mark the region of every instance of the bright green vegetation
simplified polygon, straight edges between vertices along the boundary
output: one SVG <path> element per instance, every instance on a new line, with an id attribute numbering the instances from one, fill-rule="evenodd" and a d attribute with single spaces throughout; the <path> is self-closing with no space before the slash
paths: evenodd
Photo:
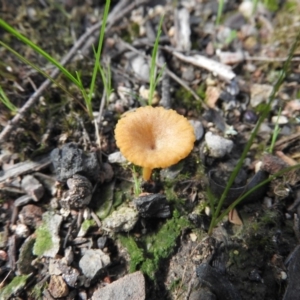
<path id="1" fill-rule="evenodd" d="M 87 219 L 85 220 L 84 220 L 81 226 L 83 231 L 85 231 L 85 232 L 89 230 L 89 228 L 96 225 L 96 222 L 92 219 Z"/>
<path id="2" fill-rule="evenodd" d="M 150 82 L 149 92 L 148 105 L 152 105 L 152 101 L 155 91 L 156 87 L 163 74 L 165 66 L 160 70 L 158 74 L 157 73 L 157 68 L 156 64 L 158 52 L 159 40 L 161 34 L 161 30 L 163 21 L 163 16 L 160 20 L 160 21 L 155 42 L 153 47 L 151 59 L 150 70 L 149 78 Z"/>
<path id="3" fill-rule="evenodd" d="M 51 249 L 53 245 L 51 232 L 49 230 L 44 223 L 43 225 L 37 228 L 36 233 L 36 242 L 35 242 L 33 251 L 35 255 L 40 256 L 42 256 L 46 251 Z"/>
<path id="4" fill-rule="evenodd" d="M 11 112 L 16 113 L 17 109 L 17 107 L 15 107 L 13 103 L 12 104 L 10 100 L 9 100 L 7 96 L 3 90 L 1 86 L 0 87 L 0 100 Z"/>
<path id="5" fill-rule="evenodd" d="M 281 130 L 278 123 L 280 115 L 281 115 L 281 107 L 279 110 L 277 119 L 276 123 L 272 136 L 271 144 L 269 148 L 268 147 L 268 152 L 271 153 L 273 153 L 273 148 L 274 150 L 275 143 Z"/>
<path id="6" fill-rule="evenodd" d="M 135 166 L 132 166 L 132 172 L 134 184 L 134 196 L 136 197 L 140 195 L 142 191 L 141 187 L 141 183 L 142 181 L 141 177 L 139 177 Z"/>
<path id="7" fill-rule="evenodd" d="M 119 236 L 120 241 L 127 250 L 130 256 L 130 267 L 129 265 L 130 272 L 140 269 L 143 273 L 148 275 L 152 279 L 154 279 L 155 273 L 158 270 L 163 259 L 167 259 L 172 253 L 176 245 L 178 237 L 183 229 L 191 226 L 190 222 L 176 210 L 173 213 L 173 217 L 160 226 L 158 230 L 143 237 L 139 241 L 135 241 L 133 237 L 129 237 L 124 235 Z"/>
<path id="8" fill-rule="evenodd" d="M 139 265 L 145 260 L 144 254 L 144 250 L 141 248 L 139 248 L 134 238 L 130 236 L 120 235 L 119 234 L 119 239 L 124 247 L 126 248 L 130 256 L 130 259 L 129 272 L 133 272 L 138 269 Z"/>
<path id="9" fill-rule="evenodd" d="M 7 285 L 0 291 L 0 297 L 2 300 L 6 300 L 10 299 L 21 289 L 26 285 L 26 282 L 30 275 L 20 275 L 22 276 L 17 276 Z"/>

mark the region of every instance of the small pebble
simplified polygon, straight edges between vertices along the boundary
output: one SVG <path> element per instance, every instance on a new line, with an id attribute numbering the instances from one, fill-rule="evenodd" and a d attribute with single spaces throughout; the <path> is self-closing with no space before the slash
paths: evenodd
<path id="1" fill-rule="evenodd" d="M 271 120 L 273 124 L 277 124 L 282 125 L 287 124 L 289 122 L 287 117 L 286 116 L 282 116 L 283 115 L 279 116 L 272 116 L 272 119 Z"/>
<path id="2" fill-rule="evenodd" d="M 283 271 L 281 271 L 280 275 L 281 273 L 281 278 L 282 280 L 286 280 L 287 278 L 287 273 Z"/>
<path id="3" fill-rule="evenodd" d="M 119 151 L 112 153 L 108 155 L 108 161 L 111 163 L 118 163 L 120 164 L 125 163 L 127 162 L 126 158 L 122 155 L 120 151 Z"/>
<path id="4" fill-rule="evenodd" d="M 200 141 L 202 138 L 204 133 L 204 129 L 202 123 L 200 121 L 196 120 L 189 120 L 190 124 L 193 126 L 196 139 L 196 141 Z"/>
<path id="5" fill-rule="evenodd" d="M 6 251 L 2 250 L 0 250 L 0 260 L 3 261 L 7 261 L 8 260 L 8 256 Z"/>
<path id="6" fill-rule="evenodd" d="M 209 206 L 206 206 L 204 211 L 207 216 L 210 216 L 211 215 L 211 211 Z"/>
<path id="7" fill-rule="evenodd" d="M 51 275 L 50 281 L 48 286 L 48 290 L 53 297 L 56 298 L 61 298 L 67 296 L 69 293 L 69 289 L 67 285 L 61 276 L 53 275 L 52 277 Z"/>
<path id="8" fill-rule="evenodd" d="M 246 123 L 255 124 L 257 122 L 258 118 L 258 117 L 255 112 L 254 112 L 251 110 L 246 110 L 243 115 L 243 121 Z"/>
<path id="9" fill-rule="evenodd" d="M 20 212 L 19 213 L 19 217 L 22 223 L 27 225 L 28 226 L 35 228 L 41 223 L 42 215 L 42 210 L 40 207 L 30 204 L 25 206 L 24 206 Z"/>
<path id="10" fill-rule="evenodd" d="M 44 188 L 42 184 L 34 177 L 31 175 L 27 175 L 22 179 L 21 186 L 24 189 L 28 195 L 32 197 L 33 200 L 37 202 L 38 201 L 43 197 L 44 193 Z"/>
<path id="11" fill-rule="evenodd" d="M 79 266 L 81 269 L 83 274 L 89 279 L 93 279 L 100 270 L 105 267 L 110 263 L 110 259 L 109 256 L 99 249 L 88 249 L 80 260 L 79 262 Z"/>
<path id="12" fill-rule="evenodd" d="M 29 236 L 30 232 L 29 228 L 24 224 L 18 224 L 15 229 L 15 234 L 19 237 L 23 238 L 27 238 Z"/>
<path id="13" fill-rule="evenodd" d="M 263 202 L 264 206 L 268 207 L 266 208 L 271 208 L 272 206 L 272 199 L 268 197 L 264 197 Z"/>
<path id="14" fill-rule="evenodd" d="M 230 153 L 234 145 L 232 141 L 224 138 L 211 132 L 206 132 L 205 137 L 206 144 L 209 150 L 209 156 L 213 157 L 218 158 L 224 157 L 226 154 Z"/>
<path id="15" fill-rule="evenodd" d="M 107 237 L 105 236 L 101 236 L 103 237 L 99 237 L 97 240 L 97 245 L 99 249 L 103 250 L 103 249 L 105 246 L 107 241 Z"/>

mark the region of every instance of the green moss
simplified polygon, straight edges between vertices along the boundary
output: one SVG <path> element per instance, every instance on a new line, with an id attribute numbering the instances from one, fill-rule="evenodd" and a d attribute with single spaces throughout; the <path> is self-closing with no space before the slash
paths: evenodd
<path id="1" fill-rule="evenodd" d="M 34 251 L 33 249 L 34 254 L 39 255 L 37 256 L 42 256 L 46 251 L 51 249 L 53 245 L 51 232 L 48 229 L 44 223 L 43 225 L 36 229 L 36 241 L 34 247 Z"/>
<path id="2" fill-rule="evenodd" d="M 189 221 L 185 217 L 181 216 L 179 212 L 175 210 L 172 219 L 168 220 L 156 231 L 144 237 L 138 242 L 137 242 L 131 237 L 120 235 L 118 236 L 122 244 L 127 250 L 130 256 L 130 272 L 140 269 L 143 273 L 147 275 L 152 279 L 154 279 L 155 272 L 158 270 L 163 259 L 167 259 L 172 253 L 176 245 L 178 236 L 182 230 L 190 225 Z"/>
<path id="3" fill-rule="evenodd" d="M 84 221 L 81 226 L 83 231 L 87 232 L 89 229 L 91 227 L 96 225 L 96 222 L 92 219 L 88 219 L 84 220 Z"/>
<path id="4" fill-rule="evenodd" d="M 22 288 L 25 286 L 26 282 L 30 275 L 21 275 L 23 276 L 18 276 L 13 279 L 10 283 L 1 290 L 0 295 L 0 299 L 4 300 L 8 300 Z"/>
<path id="5" fill-rule="evenodd" d="M 144 260 L 144 253 L 143 249 L 139 248 L 136 242 L 133 237 L 131 237 L 119 235 L 119 239 L 122 244 L 127 250 L 129 254 L 131 259 L 130 260 L 129 271 L 133 273 Z"/>
<path id="6" fill-rule="evenodd" d="M 182 87 L 176 90 L 175 95 L 175 100 L 177 105 L 182 106 L 188 109 L 189 110 L 195 110 L 199 112 L 202 110 L 202 101 L 200 100 L 201 101 L 196 100 L 192 94 L 184 88 Z M 205 95 L 204 90 L 202 85 L 200 85 L 195 91 L 198 96 L 203 99 Z"/>
<path id="7" fill-rule="evenodd" d="M 42 282 L 44 283 L 39 283 L 35 285 L 34 286 L 30 292 L 31 297 L 36 300 L 40 300 L 43 299 L 43 291 L 47 288 L 48 284 L 47 282 Z"/>

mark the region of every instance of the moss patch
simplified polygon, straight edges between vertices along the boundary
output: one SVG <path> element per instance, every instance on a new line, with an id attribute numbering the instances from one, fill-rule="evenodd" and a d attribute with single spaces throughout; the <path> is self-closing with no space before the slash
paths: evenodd
<path id="1" fill-rule="evenodd" d="M 119 236 L 120 240 L 124 247 L 126 247 L 131 259 L 129 269 L 130 267 L 130 272 L 134 272 L 136 269 L 140 269 L 143 273 L 147 275 L 153 280 L 155 273 L 159 268 L 161 261 L 169 257 L 172 253 L 176 245 L 177 239 L 183 229 L 190 226 L 189 221 L 184 217 L 180 216 L 179 212 L 175 210 L 173 214 L 173 218 L 169 220 L 158 229 L 158 231 L 152 233 L 143 238 L 137 243 L 132 237 L 123 236 Z"/>
<path id="2" fill-rule="evenodd" d="M 7 300 L 11 298 L 14 295 L 21 289 L 25 286 L 26 282 L 30 275 L 21 275 L 23 276 L 18 276 L 13 279 L 8 285 L 4 287 L 2 291 L 0 293 L 0 298 L 3 300 Z"/>
<path id="3" fill-rule="evenodd" d="M 41 256 L 47 251 L 51 249 L 53 245 L 51 232 L 49 231 L 45 225 L 43 225 L 37 229 L 36 232 L 36 242 L 35 242 L 33 251 L 35 255 Z"/>
<path id="4" fill-rule="evenodd" d="M 95 226 L 96 224 L 94 220 L 92 219 L 89 219 L 85 220 L 82 224 L 82 228 L 84 231 L 88 231 L 90 227 Z"/>

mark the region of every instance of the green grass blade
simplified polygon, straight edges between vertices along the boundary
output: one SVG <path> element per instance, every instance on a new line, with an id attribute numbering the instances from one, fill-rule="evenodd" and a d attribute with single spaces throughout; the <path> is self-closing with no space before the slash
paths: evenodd
<path id="1" fill-rule="evenodd" d="M 31 41 L 20 33 L 15 29 L 5 22 L 4 20 L 0 19 L 0 27 L 1 27 L 14 36 L 18 39 L 20 40 L 35 51 L 42 56 L 52 64 L 58 68 L 66 77 L 76 85 L 79 86 L 78 82 L 74 76 L 56 60 L 54 58 Z"/>
<path id="2" fill-rule="evenodd" d="M 150 73 L 150 83 L 149 92 L 148 105 L 152 105 L 152 101 L 155 90 L 157 83 L 158 82 L 156 77 L 157 69 L 156 62 L 157 58 L 158 48 L 160 36 L 162 31 L 161 30 L 164 17 L 163 15 L 160 20 L 160 21 L 157 34 L 156 36 L 155 43 L 153 49 L 151 58 Z"/>
<path id="3" fill-rule="evenodd" d="M 216 209 L 211 221 L 209 231 L 208 233 L 211 234 L 213 229 L 217 224 L 216 221 L 219 215 L 225 199 L 238 173 L 241 168 L 249 150 L 252 145 L 255 138 L 261 125 L 271 110 L 271 106 L 276 94 L 277 93 L 285 78 L 292 59 L 295 51 L 298 46 L 300 39 L 300 32 L 299 32 L 289 52 L 288 57 L 283 66 L 283 68 L 279 75 L 278 79 L 274 86 L 268 101 L 265 109 L 262 113 L 248 141 L 240 158 L 229 179 L 225 189 L 219 201 Z"/>
<path id="4" fill-rule="evenodd" d="M 219 0 L 218 7 L 216 22 L 216 25 L 219 25 L 221 20 L 222 15 L 224 7 L 224 0 Z"/>
<path id="5" fill-rule="evenodd" d="M 263 186 L 268 183 L 274 179 L 283 175 L 286 173 L 300 168 L 300 164 L 297 164 L 297 165 L 285 168 L 282 170 L 272 175 L 267 179 L 263 181 L 241 196 L 236 200 L 226 209 L 216 218 L 216 223 L 220 222 L 226 215 L 240 203 L 249 195 L 255 191 L 257 189 Z"/>
<path id="6" fill-rule="evenodd" d="M 100 34 L 99 38 L 98 47 L 96 55 L 95 65 L 94 66 L 92 78 L 90 87 L 90 91 L 88 96 L 88 100 L 90 103 L 88 106 L 90 116 L 92 116 L 92 108 L 91 103 L 95 87 L 95 83 L 98 70 L 100 67 L 100 61 L 101 53 L 103 45 L 104 38 L 106 25 L 110 6 L 110 0 L 106 0 L 106 2 L 103 16 L 102 25 L 100 29 Z"/>
<path id="7" fill-rule="evenodd" d="M 6 95 L 4 91 L 0 85 L 0 100 L 11 112 L 16 113 L 17 111 L 17 107 L 12 103 L 11 102 L 7 96 Z"/>
<path id="8" fill-rule="evenodd" d="M 71 96 L 72 97 L 74 97 L 69 91 L 56 80 L 54 79 L 50 76 L 44 71 L 40 68 L 28 60 L 2 41 L 0 41 L 0 45 L 2 46 L 12 53 L 21 61 L 30 66 L 45 77 L 51 81 L 65 92 Z"/>
<path id="9" fill-rule="evenodd" d="M 278 125 L 280 114 L 281 116 L 281 109 L 280 107 L 278 114 L 275 127 L 272 135 L 272 139 L 271 144 L 268 150 L 269 153 L 273 153 L 273 150 L 278 136 L 281 130 L 279 127 L 279 123 Z"/>

